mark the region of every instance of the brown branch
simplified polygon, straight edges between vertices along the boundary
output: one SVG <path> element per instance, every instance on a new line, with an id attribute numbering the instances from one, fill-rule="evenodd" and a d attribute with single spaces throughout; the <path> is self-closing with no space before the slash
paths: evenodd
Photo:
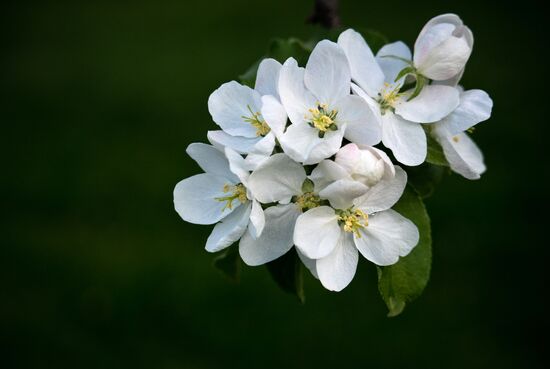
<path id="1" fill-rule="evenodd" d="M 340 26 L 339 7 L 339 0 L 315 0 L 315 4 L 313 12 L 311 16 L 307 19 L 307 23 L 318 24 L 328 29 L 336 28 L 336 27 Z"/>

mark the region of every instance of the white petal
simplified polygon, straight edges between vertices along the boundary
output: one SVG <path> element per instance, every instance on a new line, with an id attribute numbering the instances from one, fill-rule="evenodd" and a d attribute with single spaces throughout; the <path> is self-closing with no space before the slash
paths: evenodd
<path id="1" fill-rule="evenodd" d="M 352 178 L 346 169 L 333 161 L 329 160 L 324 160 L 317 165 L 313 170 L 309 177 L 314 183 L 314 187 L 316 192 L 320 191 L 326 187 L 331 183 L 338 180 L 345 179 L 352 180 Z"/>
<path id="2" fill-rule="evenodd" d="M 385 152 L 374 147 L 365 147 L 359 146 L 359 148 L 368 150 L 379 157 L 379 158 L 383 160 L 384 164 L 384 179 L 388 179 L 393 177 L 395 174 L 395 168 L 391 160 L 387 154 Z"/>
<path id="3" fill-rule="evenodd" d="M 257 200 L 263 203 L 271 203 L 290 199 L 293 196 L 301 194 L 302 185 L 306 178 L 306 173 L 303 167 L 284 154 L 280 153 L 272 156 L 259 166 L 250 176 L 247 184 Z"/>
<path id="4" fill-rule="evenodd" d="M 304 265 L 311 273 L 316 279 L 319 279 L 316 268 L 316 261 L 315 259 L 311 259 L 306 256 L 302 253 L 300 252 L 298 248 L 296 248 L 296 251 L 298 256 Z"/>
<path id="5" fill-rule="evenodd" d="M 381 122 L 381 118 L 380 107 L 379 103 L 373 98 L 368 95 L 364 90 L 354 83 L 351 84 L 351 89 L 354 94 L 362 98 L 366 101 L 374 115 L 376 116 L 379 121 L 380 122 Z"/>
<path id="6" fill-rule="evenodd" d="M 334 107 L 338 110 L 337 121 L 346 124 L 345 138 L 352 142 L 365 145 L 374 145 L 380 142 L 382 133 L 379 120 L 375 115 L 366 101 L 361 97 L 354 95 L 348 95 L 336 103 Z"/>
<path id="7" fill-rule="evenodd" d="M 235 174 L 239 178 L 239 182 L 248 187 L 248 183 L 247 185 L 249 174 L 250 174 L 245 161 L 243 157 L 232 149 L 227 147 L 225 150 L 225 155 L 229 161 L 229 165 L 231 172 Z"/>
<path id="8" fill-rule="evenodd" d="M 281 100 L 291 122 L 295 124 L 306 122 L 304 121 L 309 112 L 308 109 L 312 108 L 316 106 L 316 99 L 311 92 L 307 90 L 304 84 L 304 68 L 299 67 L 294 59 L 290 58 L 284 64 L 281 69 L 279 81 L 279 92 Z"/>
<path id="9" fill-rule="evenodd" d="M 449 78 L 450 79 L 434 81 L 435 84 L 441 84 L 449 86 L 456 87 L 461 79 L 463 75 L 465 70 L 465 65 L 460 71 L 460 72 L 453 77 Z M 473 34 L 469 28 L 465 26 L 462 26 L 462 33 L 466 42 L 471 49 L 473 49 L 473 47 L 474 41 Z"/>
<path id="10" fill-rule="evenodd" d="M 247 170 L 252 171 L 254 170 L 266 160 L 270 157 L 275 147 L 275 136 L 270 132 L 257 143 L 248 154 L 244 160 L 245 164 Z"/>
<path id="11" fill-rule="evenodd" d="M 246 230 L 249 219 L 251 206 L 248 204 L 245 206 L 241 206 L 228 216 L 224 218 L 221 222 L 217 223 L 213 230 L 208 238 L 205 249 L 209 252 L 216 252 L 226 248 L 233 244 L 235 242 L 239 240 Z"/>
<path id="12" fill-rule="evenodd" d="M 407 62 L 401 59 L 411 60 L 411 52 L 409 48 L 405 43 L 399 41 L 397 42 L 391 43 L 384 46 L 379 50 L 376 56 L 376 60 L 381 68 L 385 76 L 385 81 L 389 83 L 393 83 L 399 72 L 409 65 Z"/>
<path id="13" fill-rule="evenodd" d="M 341 47 L 337 44 L 328 40 L 322 40 L 316 45 L 311 54 L 307 63 L 304 76 L 304 82 L 309 91 L 311 91 L 320 103 L 331 105 L 343 97 L 350 94 L 350 90 L 351 76 L 348 62 L 345 54 Z"/>
<path id="14" fill-rule="evenodd" d="M 452 78 L 462 71 L 470 55 L 473 44 L 473 37 L 471 37 L 471 33 L 463 24 L 459 17 L 453 14 L 446 14 L 434 18 L 427 23 L 416 40 L 414 51 L 414 63 L 420 73 L 431 79 L 438 80 L 446 80 Z"/>
<path id="15" fill-rule="evenodd" d="M 339 127 L 338 131 L 330 131 L 326 132 L 324 138 L 319 141 L 317 145 L 314 146 L 307 157 L 303 162 L 305 166 L 306 165 L 316 164 L 325 159 L 335 154 L 338 150 L 340 148 L 345 130 L 345 125 Z"/>
<path id="16" fill-rule="evenodd" d="M 250 152 L 254 146 L 260 141 L 262 137 L 257 137 L 251 138 L 239 136 L 234 136 L 230 135 L 222 130 L 218 130 L 214 131 L 208 131 L 207 136 L 209 142 L 215 147 L 223 153 L 226 146 L 241 154 L 246 154 Z"/>
<path id="17" fill-rule="evenodd" d="M 251 116 L 249 108 L 255 113 L 260 112 L 261 104 L 260 94 L 257 91 L 233 81 L 224 84 L 212 93 L 208 100 L 208 109 L 214 121 L 226 132 L 232 135 L 252 138 L 256 137 L 256 129 L 249 123 L 242 118 Z"/>
<path id="18" fill-rule="evenodd" d="M 258 67 L 256 79 L 255 84 L 255 90 L 259 92 L 260 95 L 272 95 L 279 99 L 278 89 L 278 85 L 279 75 L 281 67 L 280 63 L 274 59 L 270 58 L 265 58 L 267 59 L 262 60 Z"/>
<path id="19" fill-rule="evenodd" d="M 490 117 L 493 104 L 492 100 L 486 92 L 481 90 L 469 90 L 461 93 L 459 106 L 449 115 L 440 122 L 436 123 L 439 125 L 444 125 L 451 135 L 455 135 L 460 133 L 481 122 L 486 120 Z"/>
<path id="20" fill-rule="evenodd" d="M 187 147 L 186 151 L 189 156 L 196 161 L 199 166 L 207 173 L 214 174 L 214 175 L 221 176 L 236 182 L 237 178 L 230 170 L 228 161 L 223 152 L 210 145 L 199 143 L 192 143 Z"/>
<path id="21" fill-rule="evenodd" d="M 433 80 L 445 80 L 457 75 L 462 71 L 471 53 L 471 49 L 464 38 L 452 38 L 446 40 L 433 50 L 429 58 L 421 65 L 418 68 L 419 73 Z"/>
<path id="22" fill-rule="evenodd" d="M 245 159 L 246 170 L 253 171 L 257 168 L 270 157 L 269 155 L 255 154 L 249 154 Z"/>
<path id="23" fill-rule="evenodd" d="M 395 114 L 388 112 L 382 116 L 382 127 L 383 132 L 382 137 L 383 144 L 390 149 L 397 160 L 402 163 L 409 166 L 415 166 L 421 164 L 425 160 L 427 152 L 427 145 L 426 136 L 424 131 L 420 124 L 407 121 Z"/>
<path id="24" fill-rule="evenodd" d="M 405 171 L 398 166 L 395 166 L 395 175 L 393 178 L 385 179 L 379 182 L 371 188 L 365 194 L 354 201 L 355 206 L 368 214 L 389 209 L 399 200 L 403 192 L 407 182 L 407 175 Z"/>
<path id="25" fill-rule="evenodd" d="M 275 135 L 269 133 L 259 141 L 253 148 L 250 153 L 257 154 L 261 154 L 269 156 L 273 153 L 274 148 L 275 144 Z"/>
<path id="26" fill-rule="evenodd" d="M 474 180 L 480 178 L 480 175 L 486 171 L 486 167 L 484 163 L 482 152 L 468 135 L 464 133 L 459 133 L 458 135 L 452 136 L 446 136 L 437 138 L 443 149 L 446 158 L 449 163 L 452 170 L 468 179 Z"/>
<path id="27" fill-rule="evenodd" d="M 352 234 L 347 232 L 342 232 L 336 246 L 330 255 L 317 260 L 316 264 L 316 268 L 320 281 L 325 288 L 332 291 L 341 291 L 351 282 L 356 272 L 358 261 L 358 252 L 354 244 Z"/>
<path id="28" fill-rule="evenodd" d="M 342 209 L 344 210 L 350 208 L 353 204 L 353 200 L 367 193 L 368 187 L 358 181 L 342 179 L 332 183 L 318 193 L 321 198 L 329 200 L 331 206 L 336 209 Z"/>
<path id="29" fill-rule="evenodd" d="M 222 191 L 225 184 L 235 184 L 222 177 L 206 173 L 190 177 L 179 182 L 174 189 L 174 202 L 175 208 L 178 213 L 185 221 L 196 224 L 214 224 L 232 212 L 241 203 L 237 200 L 233 201 L 233 205 L 232 209 L 224 208 L 227 203 L 216 200 L 216 198 L 228 196 Z"/>
<path id="30" fill-rule="evenodd" d="M 460 100 L 458 90 L 453 87 L 438 85 L 431 85 L 424 87 L 418 96 L 409 101 L 402 100 L 395 108 L 395 113 L 409 121 L 420 123 L 426 123 L 435 122 L 440 120 L 455 110 L 459 104 Z"/>
<path id="31" fill-rule="evenodd" d="M 339 126 L 337 131 L 327 131 L 322 139 L 319 136 L 319 131 L 305 123 L 295 124 L 290 125 L 280 139 L 280 143 L 284 151 L 294 160 L 306 164 L 315 164 L 335 154 L 340 147 L 345 130 L 345 125 Z"/>
<path id="32" fill-rule="evenodd" d="M 293 244 L 293 236 L 296 220 L 300 213 L 295 204 L 289 204 L 285 205 L 279 205 L 270 207 L 265 210 L 266 225 L 260 237 L 255 240 L 249 232 L 245 233 L 240 242 L 239 247 L 239 252 L 244 262 L 248 265 L 252 266 L 261 265 L 276 259 L 282 256 L 292 248 Z"/>
<path id="33" fill-rule="evenodd" d="M 351 175 L 353 179 L 362 183 L 370 187 L 378 182 L 383 177 L 385 169 L 385 161 L 379 157 L 377 151 L 366 149 L 360 149 L 358 145 L 351 143 L 341 148 L 336 155 L 335 162 L 345 168 Z M 370 148 L 370 146 L 361 146 L 363 147 Z"/>
<path id="34" fill-rule="evenodd" d="M 381 266 L 385 266 L 394 264 L 398 261 L 400 256 L 405 256 L 418 244 L 419 238 L 418 228 L 412 222 L 395 211 L 391 209 L 369 216 L 369 225 L 365 228 L 360 230 L 360 237 L 354 236 L 355 245 L 365 258 L 374 263 Z"/>
<path id="35" fill-rule="evenodd" d="M 349 63 L 351 72 L 352 79 L 370 96 L 376 96 L 383 86 L 385 79 L 384 73 L 378 64 L 371 50 L 361 35 L 352 29 L 348 29 L 339 35 L 338 43 L 344 51 Z"/>
<path id="36" fill-rule="evenodd" d="M 341 229 L 338 223 L 338 218 L 333 209 L 326 206 L 321 206 L 309 210 L 298 217 L 294 233 L 294 243 L 305 256 L 312 259 L 318 259 L 327 256 L 332 252 L 339 240 Z"/>
<path id="37" fill-rule="evenodd" d="M 274 96 L 269 95 L 262 97 L 262 108 L 261 110 L 262 116 L 274 134 L 278 137 L 283 134 L 287 121 L 287 114 L 283 106 Z"/>
<path id="38" fill-rule="evenodd" d="M 252 203 L 252 209 L 250 213 L 250 218 L 249 231 L 252 237 L 256 239 L 261 235 L 265 226 L 266 221 L 264 212 L 261 205 L 258 201 L 254 200 Z"/>

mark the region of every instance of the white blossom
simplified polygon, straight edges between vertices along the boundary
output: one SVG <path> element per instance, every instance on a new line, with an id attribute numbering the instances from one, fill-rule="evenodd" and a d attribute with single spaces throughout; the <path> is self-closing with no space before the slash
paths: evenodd
<path id="1" fill-rule="evenodd" d="M 244 262 L 249 265 L 258 265 L 266 263 L 283 255 L 291 249 L 294 244 L 293 239 L 295 222 L 298 216 L 309 209 L 319 206 L 322 202 L 321 195 L 326 186 L 315 187 L 311 181 L 307 179 L 306 172 L 302 165 L 296 162 L 283 152 L 274 155 L 260 165 L 251 175 L 248 182 L 249 186 L 259 201 L 265 204 L 275 204 L 265 209 L 266 225 L 261 236 L 255 239 L 247 232 L 243 237 L 239 245 L 239 252 Z M 297 250 L 299 257 L 315 276 L 315 263 Z M 364 194 L 367 188 L 357 183 L 355 195 Z"/>
<path id="2" fill-rule="evenodd" d="M 481 175 L 486 169 L 481 151 L 466 132 L 470 130 L 477 124 L 490 118 L 493 103 L 487 92 L 480 90 L 472 90 L 464 91 L 460 88 L 456 88 L 460 93 L 460 104 L 451 114 L 439 122 L 433 125 L 432 134 L 442 147 L 445 156 L 452 170 L 468 179 L 479 179 Z"/>
<path id="3" fill-rule="evenodd" d="M 354 277 L 358 261 L 358 253 L 377 265 L 390 265 L 396 263 L 400 257 L 407 255 L 419 241 L 419 235 L 416 226 L 409 220 L 390 208 L 397 202 L 403 192 L 407 179 L 405 172 L 396 166 L 394 176 L 389 179 L 383 179 L 360 196 L 350 199 L 348 187 L 343 185 L 335 187 L 331 197 L 339 199 L 338 202 L 330 201 L 330 205 L 324 205 L 310 209 L 297 218 L 294 234 L 294 244 L 307 258 L 315 260 L 315 271 L 324 287 L 330 290 L 339 291 L 346 287 Z"/>
<path id="4" fill-rule="evenodd" d="M 220 251 L 240 239 L 248 227 L 251 234 L 256 237 L 261 234 L 265 224 L 264 213 L 261 206 L 255 199 L 248 187 L 247 181 L 249 174 L 244 165 L 244 159 L 230 148 L 225 148 L 225 154 L 210 145 L 195 143 L 188 146 L 187 152 L 205 172 L 180 181 L 174 189 L 174 203 L 177 213 L 187 222 L 198 224 L 213 224 L 217 223 L 207 241 L 206 250 L 212 252 Z"/>
<path id="5" fill-rule="evenodd" d="M 221 149 L 228 147 L 241 154 L 248 154 L 245 162 L 248 169 L 254 169 L 257 165 L 270 156 L 275 146 L 275 139 L 278 134 L 282 134 L 287 120 L 286 113 L 279 101 L 278 82 L 281 64 L 275 60 L 270 58 L 262 60 L 259 66 L 254 90 L 235 81 L 225 83 L 211 94 L 208 101 L 209 111 L 213 119 L 223 130 L 209 131 L 207 136 L 211 144 Z"/>
<path id="6" fill-rule="evenodd" d="M 209 96 L 208 109 L 219 130 L 207 132 L 211 145 L 195 143 L 188 146 L 187 152 L 205 172 L 179 181 L 174 190 L 174 206 L 183 220 L 197 224 L 215 224 L 206 244 L 206 251 L 217 252 L 238 242 L 239 255 L 248 266 L 262 265 L 283 256 L 295 246 L 300 260 L 327 289 L 337 291 L 344 289 L 354 277 L 360 255 L 379 266 L 393 265 L 412 251 L 419 241 L 419 231 L 414 223 L 392 209 L 401 196 L 407 184 L 407 173 L 400 167 L 395 165 L 383 149 L 372 147 L 381 142 L 399 162 L 409 166 L 421 165 L 427 157 L 427 133 L 439 143 L 452 170 L 469 179 L 477 179 L 486 170 L 481 152 L 468 135 L 475 125 L 490 118 L 493 102 L 486 92 L 479 90 L 464 91 L 458 84 L 473 47 L 472 33 L 455 14 L 444 14 L 430 20 L 421 31 L 415 43 L 413 55 L 407 45 L 399 41 L 383 46 L 375 56 L 361 35 L 350 28 L 340 35 L 337 43 L 322 39 L 314 48 L 305 67 L 300 67 L 292 57 L 282 65 L 274 59 L 264 59 L 259 65 L 254 89 L 233 81 L 222 85 Z"/>
<path id="7" fill-rule="evenodd" d="M 440 120 L 453 111 L 459 105 L 459 95 L 454 87 L 439 85 L 430 85 L 423 88 L 419 95 L 413 99 L 409 100 L 413 90 L 401 91 L 405 78 L 394 81 L 397 72 L 410 58 L 410 52 L 406 45 L 400 42 L 387 45 L 380 50 L 376 59 L 365 41 L 360 34 L 350 28 L 339 36 L 338 43 L 344 49 L 350 65 L 352 78 L 357 83 L 352 85 L 353 91 L 366 100 L 382 129 L 382 143 L 391 150 L 397 160 L 405 165 L 414 166 L 424 162 L 427 152 L 427 144 L 425 132 L 420 123 L 432 123 Z"/>
<path id="8" fill-rule="evenodd" d="M 373 114 L 362 99 L 350 94 L 351 75 L 345 54 L 338 45 L 327 40 L 320 41 L 312 52 L 305 68 L 299 67 L 294 59 L 287 60 L 281 69 L 279 83 L 279 92 L 282 103 L 292 124 L 286 130 L 279 140 L 284 151 L 294 160 L 306 164 L 314 164 L 333 155 L 340 148 L 343 137 L 353 142 L 369 145 L 374 145 L 380 141 L 380 128 Z"/>
<path id="9" fill-rule="evenodd" d="M 433 18 L 427 23 L 421 31 L 415 43 L 414 50 L 414 65 L 418 73 L 433 80 L 442 81 L 449 80 L 457 82 L 460 78 L 463 72 L 465 64 L 468 60 L 473 48 L 473 35 L 469 28 L 463 24 L 462 20 L 456 14 L 444 14 Z"/>

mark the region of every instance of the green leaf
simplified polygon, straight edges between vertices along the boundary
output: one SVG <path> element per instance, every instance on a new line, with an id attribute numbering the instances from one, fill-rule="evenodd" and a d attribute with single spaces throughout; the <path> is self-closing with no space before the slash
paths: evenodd
<path id="1" fill-rule="evenodd" d="M 213 259 L 213 265 L 227 277 L 234 282 L 238 282 L 240 278 L 241 261 L 238 250 L 238 244 L 233 244 L 220 254 Z"/>
<path id="2" fill-rule="evenodd" d="M 413 167 L 405 167 L 408 175 L 408 182 L 423 199 L 429 197 L 434 193 L 437 186 L 448 172 L 448 168 L 439 165 L 435 165 L 428 163 L 423 163 L 422 165 Z"/>
<path id="3" fill-rule="evenodd" d="M 420 239 L 418 245 L 412 250 L 410 254 L 402 258 L 394 265 L 383 267 L 378 267 L 378 285 L 379 291 L 389 310 L 388 314 L 389 318 L 400 314 L 408 303 L 412 301 L 420 295 L 428 282 L 431 268 L 431 236 L 430 221 L 423 202 L 417 193 L 409 186 L 407 186 L 400 200 L 394 207 L 395 210 L 405 217 L 411 220 L 418 228 L 420 235 Z"/>
<path id="4" fill-rule="evenodd" d="M 387 37 L 381 33 L 377 31 L 369 29 L 363 29 L 359 28 L 358 31 L 363 37 L 367 43 L 374 54 L 384 45 L 390 43 Z"/>
<path id="5" fill-rule="evenodd" d="M 280 38 L 274 38 L 269 44 L 266 55 L 258 60 L 252 65 L 242 74 L 239 77 L 240 82 L 252 88 L 254 88 L 258 67 L 262 60 L 266 58 L 272 58 L 277 60 L 282 63 L 290 57 L 294 57 L 300 66 L 305 66 L 308 58 L 313 48 L 307 43 L 295 38 L 284 39 Z"/>
<path id="6" fill-rule="evenodd" d="M 290 56 L 297 60 L 298 64 L 301 66 L 305 66 L 312 50 L 312 48 L 307 44 L 299 39 L 293 38 L 285 39 L 277 38 L 272 40 L 269 46 L 267 56 L 279 61 L 280 63 L 284 63 Z"/>
<path id="7" fill-rule="evenodd" d="M 294 295 L 299 299 L 301 303 L 305 303 L 305 298 L 303 286 L 303 267 L 301 262 L 294 247 L 291 250 L 281 257 L 266 264 L 268 270 L 274 280 L 283 291 Z"/>
<path id="8" fill-rule="evenodd" d="M 258 60 L 252 65 L 242 74 L 238 76 L 238 78 L 242 84 L 246 85 L 252 88 L 254 88 L 255 84 L 256 76 L 258 68 L 260 63 L 263 58 Z"/>
<path id="9" fill-rule="evenodd" d="M 443 150 L 440 144 L 433 138 L 428 130 L 426 131 L 427 139 L 427 153 L 426 162 L 437 165 L 442 166 L 449 166 L 449 164 L 445 157 Z"/>

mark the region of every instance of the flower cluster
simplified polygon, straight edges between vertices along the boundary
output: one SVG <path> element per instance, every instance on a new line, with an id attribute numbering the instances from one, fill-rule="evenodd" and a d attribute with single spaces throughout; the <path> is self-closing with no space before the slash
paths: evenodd
<path id="1" fill-rule="evenodd" d="M 480 90 L 463 90 L 458 84 L 473 47 L 473 35 L 456 15 L 446 14 L 431 19 L 421 31 L 414 46 L 414 54 L 402 41 L 385 45 L 375 55 L 359 32 L 349 29 L 340 34 L 337 41 L 321 40 L 313 49 L 304 68 L 290 57 L 282 64 L 273 59 L 265 59 L 259 64 L 254 89 L 233 81 L 224 84 L 211 94 L 207 104 L 213 120 L 222 129 L 208 132 L 209 144 L 192 143 L 186 151 L 205 172 L 180 181 L 174 189 L 175 209 L 184 220 L 196 224 L 216 224 L 206 243 L 206 251 L 217 252 L 239 241 L 239 256 L 248 265 L 261 265 L 281 257 L 295 246 L 301 261 L 328 290 L 340 291 L 353 280 L 360 254 L 378 266 L 392 265 L 411 252 L 419 240 L 419 232 L 414 223 L 392 209 L 401 196 L 407 184 L 407 172 L 391 160 L 407 166 L 416 166 L 426 162 L 428 134 L 439 144 L 452 170 L 469 179 L 477 179 L 485 169 L 481 153 L 466 132 L 490 116 L 492 103 L 488 94 Z"/>

